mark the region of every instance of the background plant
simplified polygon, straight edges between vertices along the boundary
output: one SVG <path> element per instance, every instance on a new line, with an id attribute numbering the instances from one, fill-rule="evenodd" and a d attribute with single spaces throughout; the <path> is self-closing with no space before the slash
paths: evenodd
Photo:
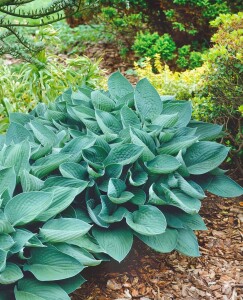
<path id="1" fill-rule="evenodd" d="M 83 278 L 77 275 L 85 266 L 96 265 L 108 255 L 118 261 L 123 260 L 132 247 L 134 235 L 155 250 L 166 254 L 174 249 L 185 255 L 199 256 L 199 249 L 194 231 L 207 229 L 198 213 L 205 190 L 224 197 L 241 196 L 243 189 L 231 179 L 218 166 L 226 158 L 229 148 L 212 141 L 223 133 L 220 125 L 191 121 L 191 103 L 187 101 L 176 101 L 170 96 L 160 96 L 147 79 L 140 80 L 135 88 L 118 72 L 110 76 L 108 83 L 108 91 L 98 90 L 82 87 L 76 91 L 68 90 L 58 97 L 56 101 L 48 104 L 40 103 L 30 114 L 16 113 L 10 114 L 10 125 L 6 134 L 1 136 L 0 162 L 1 166 L 0 238 L 1 238 L 0 297 L 31 300 L 35 297 L 46 299 L 69 299 L 68 294 L 83 282 Z"/>

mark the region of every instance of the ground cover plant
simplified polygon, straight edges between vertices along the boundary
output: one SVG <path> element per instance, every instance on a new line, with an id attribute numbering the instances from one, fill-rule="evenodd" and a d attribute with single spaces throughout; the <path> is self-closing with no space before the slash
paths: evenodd
<path id="1" fill-rule="evenodd" d="M 187 101 L 176 101 L 170 96 L 160 96 L 147 79 L 140 80 L 135 88 L 118 72 L 110 76 L 108 83 L 109 91 L 81 88 L 77 91 L 68 90 L 53 103 L 46 104 L 40 103 L 30 114 L 16 113 L 10 114 L 10 125 L 6 135 L 1 135 L 0 165 L 0 197 L 0 299 L 30 300 L 37 299 L 70 299 L 68 295 L 85 281 L 79 273 L 87 266 L 94 266 L 110 257 L 120 262 L 127 256 L 133 244 L 133 236 L 137 237 L 150 247 L 162 253 L 167 253 L 175 250 L 185 255 L 194 257 L 199 256 L 199 249 L 194 230 L 206 230 L 204 223 L 198 213 L 205 190 L 224 197 L 241 196 L 243 189 L 226 175 L 224 171 L 218 167 L 228 154 L 229 148 L 212 141 L 223 133 L 221 126 L 191 120 L 191 104 Z"/>

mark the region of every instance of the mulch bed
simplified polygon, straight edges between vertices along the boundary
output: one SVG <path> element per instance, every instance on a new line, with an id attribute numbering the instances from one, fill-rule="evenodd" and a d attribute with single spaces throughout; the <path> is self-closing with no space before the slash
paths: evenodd
<path id="1" fill-rule="evenodd" d="M 203 202 L 201 213 L 208 227 L 208 231 L 201 231 L 197 233 L 201 253 L 201 257 L 197 258 L 191 258 L 181 255 L 174 251 L 170 254 L 162 254 L 155 252 L 139 241 L 135 240 L 132 250 L 125 260 L 119 264 L 114 261 L 102 263 L 99 267 L 89 268 L 83 274 L 87 281 L 82 287 L 74 292 L 72 298 L 74 300 L 108 300 L 106 299 L 122 300 L 137 299 L 142 300 L 201 299 L 243 300 L 243 235 L 241 231 L 243 222 L 243 213 L 239 197 L 236 199 L 225 199 L 210 195 Z"/>

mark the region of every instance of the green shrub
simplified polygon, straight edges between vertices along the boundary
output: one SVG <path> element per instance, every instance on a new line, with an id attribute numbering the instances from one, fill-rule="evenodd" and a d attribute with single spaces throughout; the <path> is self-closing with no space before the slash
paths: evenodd
<path id="1" fill-rule="evenodd" d="M 137 36 L 134 43 L 133 47 L 132 47 L 136 54 L 141 57 L 149 57 L 153 58 L 155 54 L 159 54 L 162 59 L 166 61 L 172 60 L 175 56 L 174 53 L 176 49 L 176 46 L 173 40 L 169 34 L 165 34 L 161 36 L 156 32 L 151 34 L 152 33 L 144 33 L 140 32 Z"/>
<path id="2" fill-rule="evenodd" d="M 217 167 L 226 158 L 229 148 L 212 141 L 221 134 L 221 126 L 191 120 L 191 103 L 187 101 L 176 101 L 167 96 L 161 98 L 147 79 L 140 80 L 135 88 L 118 72 L 110 76 L 108 83 L 109 91 L 80 88 L 76 91 L 68 90 L 53 103 L 46 105 L 40 102 L 30 114 L 14 113 L 10 115 L 11 123 L 6 135 L 1 136 L 0 165 L 0 192 L 1 196 L 0 207 L 0 295 L 1 299 L 12 299 L 14 293 L 16 300 L 50 299 L 69 300 L 68 294 L 78 287 L 85 280 L 78 274 L 86 266 L 95 266 L 108 255 L 118 261 L 123 260 L 132 247 L 134 235 L 155 250 L 164 253 L 170 252 L 175 249 L 185 255 L 200 256 L 196 237 L 193 231 L 207 229 L 198 213 L 205 190 L 224 197 L 241 195 L 243 189 L 228 177 Z"/>

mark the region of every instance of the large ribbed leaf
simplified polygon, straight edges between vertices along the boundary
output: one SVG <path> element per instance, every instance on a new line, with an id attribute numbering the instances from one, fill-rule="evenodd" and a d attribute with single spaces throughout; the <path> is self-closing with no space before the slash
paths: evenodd
<path id="1" fill-rule="evenodd" d="M 68 243 L 60 243 L 55 245 L 56 248 L 63 253 L 68 255 L 74 258 L 79 261 L 82 265 L 87 266 L 95 266 L 100 264 L 101 262 L 101 260 L 96 260 L 93 255 L 88 252 L 88 251 L 81 248 L 77 246 L 66 244 Z"/>
<path id="2" fill-rule="evenodd" d="M 140 114 L 143 119 L 149 119 L 151 120 L 161 114 L 163 108 L 163 104 L 158 93 L 148 80 L 146 78 L 141 80 L 137 83 L 135 90 L 135 103 L 136 109 Z"/>
<path id="3" fill-rule="evenodd" d="M 28 171 L 24 170 L 23 169 L 22 175 L 20 179 L 21 179 L 21 184 L 23 191 L 24 192 L 37 191 L 41 189 L 44 185 L 44 181 L 43 181 L 37 177 L 33 175 L 31 175 Z"/>
<path id="4" fill-rule="evenodd" d="M 13 246 L 14 242 L 14 241 L 10 235 L 5 233 L 1 233 L 3 234 L 0 234 L 0 249 L 4 250 L 8 250 Z"/>
<path id="5" fill-rule="evenodd" d="M 71 158 L 71 155 L 70 154 L 66 154 L 60 153 L 58 154 L 52 154 L 45 157 L 43 157 L 37 160 L 32 166 L 31 171 L 35 177 L 36 176 L 42 178 L 49 174 L 53 171 L 57 169 L 61 164 L 67 161 Z"/>
<path id="6" fill-rule="evenodd" d="M 86 282 L 86 280 L 79 274 L 75 276 L 67 279 L 61 280 L 58 281 L 59 286 L 61 286 L 61 288 L 69 294 L 73 292 L 77 289 L 81 287 L 82 284 Z"/>
<path id="7" fill-rule="evenodd" d="M 110 201 L 110 199 L 106 196 L 101 196 L 101 206 L 102 206 L 99 214 L 99 218 L 106 223 L 111 223 L 120 222 L 125 216 L 127 212 L 127 209 L 121 206 L 118 206 Z"/>
<path id="8" fill-rule="evenodd" d="M 181 149 L 185 149 L 189 147 L 195 143 L 198 139 L 197 137 L 191 136 L 179 136 L 181 137 L 176 137 L 171 140 L 171 141 L 164 143 L 161 144 L 160 148 L 158 148 L 159 155 L 160 154 L 170 154 L 170 155 L 174 154 L 178 154 L 178 153 Z"/>
<path id="9" fill-rule="evenodd" d="M 177 174 L 176 173 L 176 177 L 178 181 L 178 187 L 186 194 L 192 197 L 200 199 L 200 200 L 206 197 L 203 190 L 199 185 L 192 181 L 188 181 L 184 179 L 181 175 Z"/>
<path id="10" fill-rule="evenodd" d="M 140 146 L 142 146 L 144 149 L 142 154 L 141 157 L 144 163 L 145 162 L 151 160 L 155 157 L 155 150 L 156 148 L 155 143 L 152 137 L 147 133 L 141 130 L 135 128 L 131 128 L 130 130 L 130 134 L 131 138 L 133 144 Z"/>
<path id="11" fill-rule="evenodd" d="M 137 237 L 150 247 L 155 250 L 162 253 L 168 253 L 174 250 L 177 244 L 178 235 L 178 231 L 173 229 L 169 229 L 167 228 L 164 233 L 158 235 L 148 236 L 143 235 L 136 233 L 135 233 Z"/>
<path id="12" fill-rule="evenodd" d="M 129 226 L 130 227 L 135 231 L 143 235 L 147 235 L 147 236 L 160 234 L 164 232 L 165 232 L 166 226 L 166 220 L 162 212 L 157 208 L 153 206 L 149 205 L 142 205 L 140 206 L 139 206 L 138 210 L 133 212 L 134 213 L 128 213 L 126 216 L 126 221 Z"/>
<path id="13" fill-rule="evenodd" d="M 112 111 L 115 107 L 115 102 L 110 98 L 106 96 L 106 95 L 99 91 L 93 91 L 91 94 L 91 100 L 94 107 L 96 109 L 108 112 Z"/>
<path id="14" fill-rule="evenodd" d="M 98 124 L 103 133 L 109 133 L 114 134 L 112 133 L 118 134 L 122 129 L 122 125 L 120 121 L 110 113 L 104 111 L 96 110 L 95 113 Z"/>
<path id="15" fill-rule="evenodd" d="M 216 176 L 213 176 L 211 177 L 206 185 L 205 189 L 210 192 L 219 196 L 224 197 L 238 197 L 242 195 L 243 193 L 243 188 L 238 184 L 226 175 L 220 175 Z"/>
<path id="16" fill-rule="evenodd" d="M 29 142 L 25 141 L 22 142 L 18 144 L 14 144 L 9 146 L 5 149 L 4 154 L 2 160 L 2 165 L 7 168 L 14 167 L 16 175 L 19 176 L 23 170 L 29 170 L 30 168 L 29 162 L 30 154 L 30 146 Z"/>
<path id="17" fill-rule="evenodd" d="M 16 144 L 20 143 L 25 140 L 34 141 L 34 139 L 32 135 L 23 125 L 13 122 L 10 123 L 12 124 L 10 124 L 6 134 L 6 144 L 10 146 L 11 142 L 15 143 Z"/>
<path id="18" fill-rule="evenodd" d="M 17 253 L 22 250 L 29 240 L 33 238 L 35 235 L 35 234 L 27 230 L 23 229 L 16 229 L 16 230 L 13 234 L 12 232 L 12 237 L 15 243 L 11 249 L 9 250 L 13 253 Z"/>
<path id="19" fill-rule="evenodd" d="M 91 148 L 83 150 L 82 152 L 84 160 L 91 166 L 98 169 L 103 168 L 104 164 L 104 162 L 108 154 L 104 148 L 97 146 L 96 146 L 91 147 Z"/>
<path id="20" fill-rule="evenodd" d="M 58 243 L 67 241 L 71 239 L 74 239 L 85 234 L 90 230 L 91 227 L 92 226 L 78 219 L 70 218 L 61 218 L 59 219 L 55 219 L 51 220 L 44 224 L 44 225 L 40 230 L 40 234 L 43 238 L 45 241 L 53 243 Z"/>
<path id="21" fill-rule="evenodd" d="M 83 248 L 93 253 L 102 253 L 103 251 L 99 245 L 98 245 L 96 240 L 92 237 L 89 235 L 87 234 L 85 235 L 72 240 L 69 240 L 68 244 L 79 246 L 77 247 Z"/>
<path id="22" fill-rule="evenodd" d="M 176 211 L 177 210 L 171 210 L 163 212 L 166 218 L 168 225 L 169 226 L 173 228 L 185 228 L 185 229 L 189 227 L 190 228 L 193 230 L 206 230 L 207 228 L 203 220 L 200 216 L 199 214 L 195 214 L 191 215 L 180 210 Z"/>
<path id="23" fill-rule="evenodd" d="M 192 121 L 194 122 L 191 122 L 187 125 L 191 128 L 196 128 L 196 134 L 199 138 L 199 140 L 214 140 L 222 134 L 222 126 L 215 124 L 203 123 L 205 122 Z"/>
<path id="24" fill-rule="evenodd" d="M 54 145 L 57 141 L 56 135 L 55 135 L 53 131 L 49 129 L 45 126 L 39 121 L 35 120 L 32 120 L 29 124 L 31 129 L 32 129 L 34 135 L 39 142 L 44 146 L 50 146 Z"/>
<path id="25" fill-rule="evenodd" d="M 185 155 L 183 155 L 183 158 L 190 174 L 203 174 L 208 172 L 214 169 L 220 165 L 224 160 L 228 154 L 229 148 L 214 142 L 202 141 L 195 144 L 188 148 Z"/>
<path id="26" fill-rule="evenodd" d="M 119 227 L 121 228 L 108 229 L 102 230 L 104 229 L 94 228 L 92 231 L 92 233 L 105 253 L 106 253 L 119 262 L 121 262 L 126 256 L 129 252 L 132 246 L 133 240 L 133 236 L 131 231 L 126 227 Z"/>
<path id="27" fill-rule="evenodd" d="M 14 226 L 23 225 L 28 223 L 32 221 L 39 215 L 44 211 L 51 205 L 53 198 L 52 193 L 33 191 L 35 192 L 28 192 L 19 194 L 11 199 L 5 206 L 4 212 L 8 219 Z"/>
<path id="28" fill-rule="evenodd" d="M 178 237 L 177 244 L 175 249 L 181 253 L 185 255 L 193 257 L 197 257 L 200 256 L 198 243 L 195 235 L 192 230 L 188 228 L 189 229 L 178 229 Z"/>
<path id="29" fill-rule="evenodd" d="M 70 141 L 61 149 L 60 153 L 62 153 L 76 155 L 82 152 L 81 151 L 81 150 L 91 148 L 89 147 L 93 146 L 96 140 L 96 138 L 89 136 L 81 136 L 83 137 L 78 137 Z"/>
<path id="30" fill-rule="evenodd" d="M 6 263 L 7 257 L 8 252 L 4 250 L 0 249 L 0 272 L 3 272 L 4 271 L 6 267 Z"/>
<path id="31" fill-rule="evenodd" d="M 164 192 L 166 196 L 168 203 L 169 204 L 177 207 L 190 214 L 194 214 L 198 212 L 201 206 L 201 204 L 200 200 L 197 199 L 189 196 L 177 189 L 175 189 L 172 191 L 169 189 L 165 187 L 163 187 Z"/>
<path id="32" fill-rule="evenodd" d="M 0 195 L 2 195 L 5 190 L 8 190 L 9 195 L 12 196 L 16 185 L 16 174 L 14 168 L 15 167 L 9 167 L 11 168 L 7 168 L 0 170 Z"/>
<path id="33" fill-rule="evenodd" d="M 48 281 L 59 280 L 69 278 L 78 274 L 84 268 L 82 264 L 74 258 L 61 252 L 54 247 L 50 246 L 44 248 L 34 248 L 30 250 L 32 256 L 28 260 L 28 264 L 24 264 L 24 270 L 29 271 L 40 281 Z"/>
<path id="34" fill-rule="evenodd" d="M 106 166 L 112 164 L 118 164 L 125 165 L 130 164 L 136 161 L 142 153 L 143 151 L 143 147 L 131 144 L 122 144 L 112 149 L 105 160 L 104 163 Z"/>
<path id="35" fill-rule="evenodd" d="M 108 193 L 107 193 L 109 200 L 116 204 L 120 204 L 124 203 L 128 201 L 135 195 L 130 192 L 124 190 L 126 189 L 126 183 L 121 180 L 116 178 L 112 178 L 109 180 L 108 189 Z"/>
<path id="36" fill-rule="evenodd" d="M 191 119 L 192 110 L 192 106 L 190 101 L 183 101 L 179 100 L 181 101 L 169 101 L 164 104 L 163 113 L 164 114 L 178 114 L 178 120 L 174 126 L 182 127 L 187 126 Z"/>
<path id="37" fill-rule="evenodd" d="M 6 285 L 7 284 L 11 284 L 19 280 L 23 277 L 23 274 L 21 270 L 16 264 L 12 263 L 8 263 L 7 262 L 6 267 L 3 272 L 0 273 L 0 284 Z"/>
<path id="38" fill-rule="evenodd" d="M 38 280 L 32 279 L 23 279 L 19 281 L 17 286 L 14 291 L 15 293 L 16 300 L 70 300 L 69 296 L 68 295 L 58 284 L 54 283 L 39 282 Z"/>
<path id="39" fill-rule="evenodd" d="M 123 106 L 120 112 L 121 116 L 122 123 L 124 128 L 130 127 L 128 126 L 140 128 L 141 125 L 140 122 L 139 118 L 135 112 L 127 106 Z"/>
<path id="40" fill-rule="evenodd" d="M 157 156 L 152 160 L 146 163 L 145 164 L 148 170 L 153 173 L 158 174 L 167 174 L 172 172 L 178 169 L 180 166 L 181 165 L 179 161 L 174 157 L 173 156 L 164 154 L 165 155 L 159 155 Z"/>
<path id="41" fill-rule="evenodd" d="M 176 114 L 162 114 L 158 116 L 158 117 L 153 120 L 152 119 L 152 124 L 161 126 L 161 128 L 169 128 L 174 126 L 178 120 L 179 119 L 178 114 L 179 113 L 174 113 Z"/>
<path id="42" fill-rule="evenodd" d="M 59 169 L 63 177 L 70 178 L 74 178 L 82 180 L 88 180 L 88 176 L 87 169 L 81 165 L 77 163 L 68 162 L 60 165 Z"/>
<path id="43" fill-rule="evenodd" d="M 1 209 L 0 211 L 0 234 L 5 233 L 10 233 L 14 232 L 14 228 L 13 227 L 10 223 L 5 215 Z"/>
<path id="44" fill-rule="evenodd" d="M 133 92 L 134 90 L 130 82 L 119 72 L 115 72 L 110 76 L 108 80 L 108 84 L 109 92 L 114 99 L 118 99 L 123 97 Z"/>

